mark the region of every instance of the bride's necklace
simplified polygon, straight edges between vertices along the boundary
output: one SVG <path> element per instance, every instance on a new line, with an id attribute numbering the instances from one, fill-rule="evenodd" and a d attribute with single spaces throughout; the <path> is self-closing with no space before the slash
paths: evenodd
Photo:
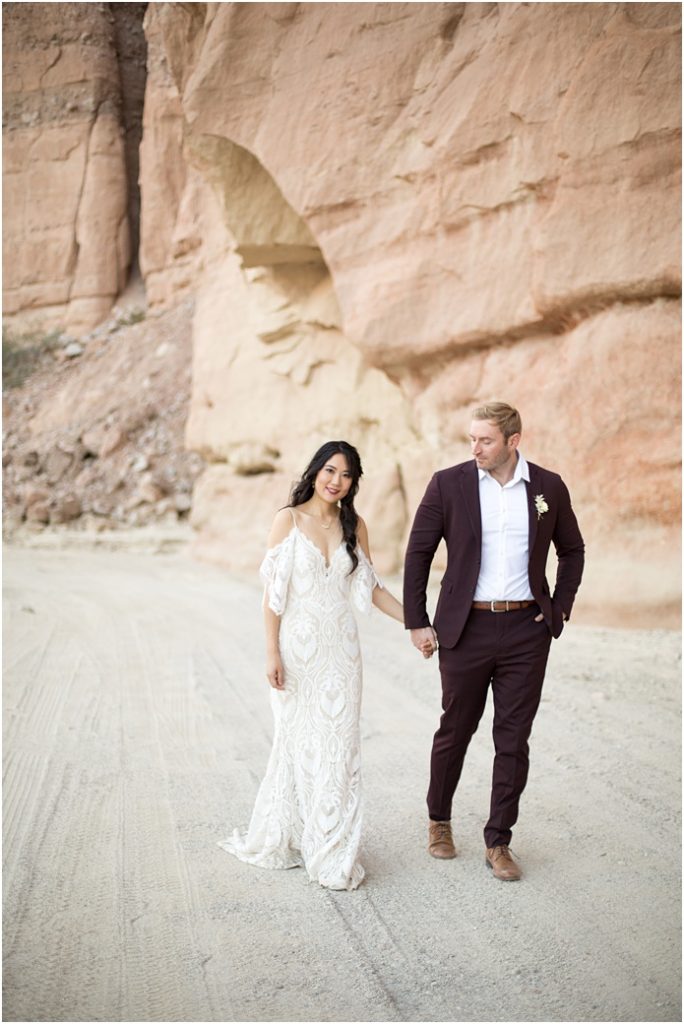
<path id="1" fill-rule="evenodd" d="M 339 522 L 339 517 L 332 517 L 326 524 L 321 517 L 312 513 L 308 514 L 317 521 L 323 529 L 328 530 L 331 528 L 334 522 Z"/>
<path id="2" fill-rule="evenodd" d="M 317 516 L 313 516 L 319 523 L 323 529 L 328 530 L 330 529 L 332 525 L 335 520 L 331 519 L 327 524 L 323 522 L 323 520 Z"/>

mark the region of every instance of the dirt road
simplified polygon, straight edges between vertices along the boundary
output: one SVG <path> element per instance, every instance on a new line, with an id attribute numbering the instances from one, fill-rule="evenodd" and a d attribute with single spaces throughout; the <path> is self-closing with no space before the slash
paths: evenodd
<path id="1" fill-rule="evenodd" d="M 531 775 L 513 845 L 527 876 L 520 884 L 497 883 L 483 863 L 481 829 L 487 811 L 491 756 L 488 716 L 473 741 L 454 813 L 459 859 L 441 864 L 425 854 L 425 795 L 428 753 L 439 710 L 438 662 L 422 662 L 396 623 L 377 615 L 362 624 L 365 665 L 363 740 L 366 804 L 363 859 L 368 879 L 356 893 L 330 892 L 308 883 L 301 870 L 273 874 L 243 865 L 215 846 L 234 826 L 246 823 L 270 746 L 271 722 L 262 658 L 259 587 L 176 556 L 9 548 L 5 551 L 5 1020 L 224 1021 L 680 1021 L 679 635 L 671 632 L 624 632 L 571 625 L 552 651 L 545 692 L 532 739 Z"/>

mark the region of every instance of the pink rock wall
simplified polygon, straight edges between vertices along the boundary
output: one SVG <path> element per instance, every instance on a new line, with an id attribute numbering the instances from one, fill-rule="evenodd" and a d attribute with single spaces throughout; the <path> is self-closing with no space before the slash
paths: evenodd
<path id="1" fill-rule="evenodd" d="M 224 234 L 201 279 L 195 329 L 194 395 L 187 440 L 214 463 L 197 493 L 198 549 L 208 556 L 252 566 L 262 545 L 265 525 L 318 440 L 345 435 L 362 449 L 368 471 L 360 499 L 382 567 L 397 568 L 414 507 L 433 469 L 468 457 L 465 437 L 471 408 L 484 399 L 507 399 L 522 409 L 526 456 L 561 471 L 571 488 L 588 543 L 589 561 L 582 602 L 605 619 L 609 605 L 624 617 L 636 591 L 647 608 L 673 610 L 678 600 L 679 412 L 680 178 L 680 10 L 677 4 L 287 4 L 153 4 L 146 23 L 174 79 L 182 112 L 184 154 L 212 189 L 201 199 Z M 240 556 L 225 528 L 241 519 L 237 508 L 251 508 Z"/>
<path id="2" fill-rule="evenodd" d="M 461 3 L 154 3 L 147 8 L 148 72 L 140 156 L 141 232 L 139 259 L 152 312 L 194 295 L 193 393 L 185 440 L 211 463 L 194 494 L 197 553 L 253 572 L 272 516 L 318 443 L 342 436 L 359 446 L 366 471 L 359 500 L 381 570 L 398 569 L 416 505 L 433 470 L 469 457 L 466 434 L 472 406 L 496 398 L 521 408 L 525 456 L 560 471 L 569 483 L 588 544 L 588 568 L 577 613 L 634 625 L 635 593 L 640 623 L 673 623 L 679 599 L 680 135 L 680 5 L 672 3 L 517 4 Z M 126 165 L 120 114 L 121 64 L 107 4 L 5 4 L 5 313 L 15 318 L 33 313 L 75 332 L 105 318 L 125 279 L 129 260 Z"/>
<path id="3" fill-rule="evenodd" d="M 29 325 L 58 326 L 78 334 L 103 320 L 123 287 L 130 259 L 125 151 L 120 114 L 120 83 L 113 19 L 106 4 L 45 3 L 3 4 L 3 216 L 3 315 Z"/>
<path id="4" fill-rule="evenodd" d="M 140 265 L 145 281 L 149 307 L 167 307 L 177 302 L 180 296 L 196 289 L 201 265 L 201 246 L 206 234 L 198 192 L 202 191 L 202 180 L 195 169 L 187 162 L 183 152 L 184 122 L 179 93 L 159 39 L 158 20 L 152 11 L 145 24 L 148 43 L 147 82 L 143 121 L 143 134 L 140 154 L 142 190 Z"/>

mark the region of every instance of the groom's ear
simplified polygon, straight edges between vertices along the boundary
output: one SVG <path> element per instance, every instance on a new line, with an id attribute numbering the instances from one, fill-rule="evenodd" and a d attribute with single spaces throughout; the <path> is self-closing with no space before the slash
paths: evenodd
<path id="1" fill-rule="evenodd" d="M 519 445 L 521 437 L 521 433 L 516 433 L 511 435 L 508 439 L 508 444 L 509 448 L 513 449 L 517 449 Z"/>

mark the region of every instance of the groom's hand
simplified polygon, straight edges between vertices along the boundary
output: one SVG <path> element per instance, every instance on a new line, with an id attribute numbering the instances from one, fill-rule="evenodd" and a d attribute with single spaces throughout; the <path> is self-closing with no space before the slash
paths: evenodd
<path id="1" fill-rule="evenodd" d="M 437 638 L 434 629 L 430 627 L 417 628 L 410 631 L 412 644 L 422 653 L 425 658 L 430 658 L 437 648 Z"/>

